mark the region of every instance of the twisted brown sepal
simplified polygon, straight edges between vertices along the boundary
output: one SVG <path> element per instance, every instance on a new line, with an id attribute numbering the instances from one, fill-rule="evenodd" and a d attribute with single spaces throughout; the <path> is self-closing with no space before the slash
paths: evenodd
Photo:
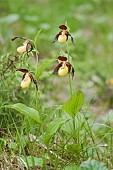
<path id="1" fill-rule="evenodd" d="M 57 41 L 59 36 L 60 34 L 61 36 L 61 32 L 59 32 L 55 37 L 53 43 Z"/>
<path id="2" fill-rule="evenodd" d="M 72 66 L 72 71 L 71 74 L 73 80 L 75 70 L 74 69 Z"/>
<path id="3" fill-rule="evenodd" d="M 68 67 L 68 74 L 70 72 L 71 68 L 71 64 L 68 62 L 66 62 L 66 66 Z"/>
<path id="4" fill-rule="evenodd" d="M 58 60 L 64 61 L 67 61 L 67 57 L 61 56 L 60 57 L 59 55 Z"/>
<path id="5" fill-rule="evenodd" d="M 57 66 L 54 70 L 53 74 L 56 74 L 61 66 L 62 66 L 63 62 L 61 62 L 61 63 L 57 65 Z"/>
<path id="6" fill-rule="evenodd" d="M 32 79 L 34 83 L 36 85 L 36 89 L 38 92 L 38 85 L 36 80 L 32 75 Z"/>
<path id="7" fill-rule="evenodd" d="M 29 75 L 31 79 L 31 81 L 34 81 L 32 82 L 36 85 L 36 89 L 38 92 L 38 85 L 36 80 L 33 76 L 33 75 L 29 73 Z"/>
<path id="8" fill-rule="evenodd" d="M 26 46 L 27 57 L 28 56 L 29 57 L 28 53 L 32 51 L 33 50 L 33 46 L 29 41 Z M 29 46 L 30 44 L 30 48 L 29 50 Z"/>
<path id="9" fill-rule="evenodd" d="M 75 45 L 74 39 L 71 35 L 71 34 L 68 33 L 68 36 L 72 37 L 71 38 L 72 43 Z"/>
<path id="10" fill-rule="evenodd" d="M 62 25 L 58 27 L 63 30 L 67 30 L 67 27 L 65 25 Z"/>
<path id="11" fill-rule="evenodd" d="M 29 71 L 26 69 L 18 69 L 15 71 L 19 71 L 24 73 L 28 73 Z"/>
<path id="12" fill-rule="evenodd" d="M 18 38 L 25 40 L 29 40 L 24 37 L 20 36 L 15 36 L 15 37 L 11 39 L 13 41 Z"/>

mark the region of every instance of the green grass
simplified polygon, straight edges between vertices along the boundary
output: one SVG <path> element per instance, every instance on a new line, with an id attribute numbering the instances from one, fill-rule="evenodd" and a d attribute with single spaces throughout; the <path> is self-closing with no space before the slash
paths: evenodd
<path id="1" fill-rule="evenodd" d="M 58 1 L 52 0 L 34 1 L 20 1 L 2 0 L 0 3 L 1 18 L 0 19 L 0 44 L 1 48 L 0 53 L 0 122 L 0 168 L 5 169 L 40 169 L 44 170 L 49 169 L 57 170 L 58 169 L 69 170 L 78 169 L 82 170 L 113 169 L 113 123 L 112 119 L 113 109 L 113 86 L 109 84 L 109 80 L 113 78 L 112 67 L 112 52 L 113 36 L 112 29 L 113 25 L 112 20 L 113 12 L 112 8 L 113 4 L 113 0 L 74 0 Z M 69 51 L 69 59 L 75 70 L 75 76 L 72 81 L 69 76 L 61 77 L 52 74 L 54 69 L 58 64 L 57 57 L 63 54 L 66 56 Z M 73 46 L 69 37 L 67 50 L 67 44 L 52 43 L 56 34 L 60 31 L 59 26 L 67 22 L 71 32 L 77 46 Z M 21 89 L 20 84 L 23 74 L 15 71 L 20 68 L 25 68 L 29 70 L 37 80 L 39 89 L 37 93 L 33 81 L 27 89 Z M 14 36 L 22 36 L 32 40 L 35 47 L 33 51 L 29 53 L 29 58 L 26 54 L 20 55 L 16 52 L 17 47 L 22 45 L 22 40 L 10 41 Z M 36 41 L 36 36 L 38 36 Z"/>

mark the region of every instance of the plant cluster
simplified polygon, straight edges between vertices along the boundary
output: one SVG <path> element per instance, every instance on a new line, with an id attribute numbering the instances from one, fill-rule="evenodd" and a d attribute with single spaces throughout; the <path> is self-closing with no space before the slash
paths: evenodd
<path id="1" fill-rule="evenodd" d="M 66 45 L 67 52 L 62 51 L 61 49 L 60 54 L 57 58 L 59 64 L 55 66 L 54 70 L 52 72 L 51 77 L 55 74 L 61 77 L 68 76 L 69 83 L 70 95 L 69 99 L 61 105 L 56 105 L 51 107 L 46 107 L 44 103 L 40 103 L 39 89 L 41 89 L 38 83 L 40 77 L 44 70 L 52 63 L 56 61 L 56 59 L 51 59 L 47 60 L 38 67 L 38 52 L 36 44 L 40 31 L 38 33 L 34 41 L 20 36 L 15 36 L 12 40 L 20 39 L 24 41 L 22 45 L 17 48 L 18 55 L 7 54 L 7 62 L 4 62 L 4 67 L 1 73 L 1 78 L 4 82 L 9 76 L 9 71 L 16 72 L 18 77 L 19 72 L 23 72 L 23 76 L 20 85 L 22 89 L 28 88 L 31 82 L 35 83 L 36 89 L 36 97 L 35 95 L 36 104 L 34 107 L 28 106 L 22 102 L 11 104 L 4 103 L 2 107 L 3 110 L 10 113 L 10 109 L 13 109 L 12 113 L 11 118 L 12 123 L 15 129 L 15 138 L 7 142 L 3 137 L 2 130 L 0 136 L 0 144 L 1 142 L 0 152 L 8 153 L 11 154 L 11 162 L 16 168 L 25 169 L 23 168 L 32 169 L 61 169 L 65 170 L 78 169 L 86 169 L 91 167 L 99 169 L 103 169 L 107 170 L 105 163 L 108 167 L 112 167 L 111 162 L 112 164 L 111 156 L 108 162 L 108 155 L 107 150 L 108 148 L 111 155 L 112 153 L 112 144 L 106 145 L 106 141 L 108 136 L 112 140 L 111 134 L 112 130 L 110 126 L 98 125 L 100 127 L 97 129 L 104 127 L 106 130 L 106 136 L 102 131 L 101 135 L 95 135 L 94 123 L 89 124 L 90 116 L 88 110 L 88 106 L 83 108 L 84 100 L 84 94 L 82 91 L 73 89 L 71 82 L 72 82 L 71 77 L 74 78 L 74 74 L 75 70 L 73 65 L 72 58 L 70 55 L 68 41 L 68 37 L 71 37 L 72 44 L 75 45 L 74 40 L 69 31 L 69 27 L 65 24 L 58 27 L 62 30 L 55 36 L 53 43 L 57 41 L 60 43 L 65 43 Z M 30 55 L 35 55 L 37 61 L 35 73 L 31 71 L 29 64 L 27 64 L 29 59 Z M 20 126 L 16 121 L 19 117 L 21 124 Z M 12 128 L 8 128 L 8 133 L 12 135 L 11 129 Z M 12 168 L 8 161 L 6 161 L 8 167 Z M 21 118 L 19 113 L 26 116 Z M 2 169 L 7 167 L 1 164 Z M 13 155 L 14 153 L 18 153 L 18 156 Z M 5 156 L 4 158 L 6 160 L 8 159 Z M 13 117 L 16 113 L 18 115 Z M 10 58 L 11 55 L 13 59 Z M 20 129 L 17 127 L 21 127 Z"/>

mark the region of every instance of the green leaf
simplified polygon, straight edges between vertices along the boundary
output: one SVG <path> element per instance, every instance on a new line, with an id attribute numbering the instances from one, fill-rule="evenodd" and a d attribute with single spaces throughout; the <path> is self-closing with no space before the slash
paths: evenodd
<path id="1" fill-rule="evenodd" d="M 66 20 L 65 25 L 67 28 L 68 33 L 70 30 L 70 26 L 69 28 L 68 24 Z"/>
<path id="2" fill-rule="evenodd" d="M 74 154 L 75 153 L 79 155 L 81 150 L 82 150 L 82 148 L 81 143 L 77 144 L 73 143 L 74 144 L 68 144 L 67 146 L 67 150 L 68 150 L 72 153 Z"/>
<path id="3" fill-rule="evenodd" d="M 18 103 L 16 104 L 3 106 L 6 108 L 11 108 L 25 115 L 26 116 L 27 116 L 34 120 L 38 123 L 41 124 L 40 117 L 38 111 L 32 108 L 28 107 L 25 105 L 21 103 Z"/>
<path id="4" fill-rule="evenodd" d="M 47 60 L 43 62 L 41 66 L 37 69 L 36 75 L 36 79 L 40 79 L 39 78 L 42 73 L 50 64 L 56 60 L 57 59 L 49 59 L 51 60 Z"/>
<path id="5" fill-rule="evenodd" d="M 72 165 L 67 166 L 62 170 L 80 170 L 80 167 L 77 165 L 72 164 Z"/>
<path id="6" fill-rule="evenodd" d="M 68 59 L 68 54 L 61 49 L 60 51 L 60 55 L 63 56 L 67 57 Z M 71 57 L 70 55 L 69 57 Z"/>
<path id="7" fill-rule="evenodd" d="M 62 109 L 66 112 L 72 117 L 74 117 L 81 108 L 83 104 L 84 100 L 84 95 L 81 91 L 77 91 L 77 93 L 74 93 L 70 99 L 66 102 L 63 104 Z"/>
<path id="8" fill-rule="evenodd" d="M 35 37 L 35 41 L 34 39 L 35 45 L 36 43 L 41 31 L 41 28 L 37 33 Z"/>
<path id="9" fill-rule="evenodd" d="M 66 119 L 58 118 L 54 120 L 48 125 L 48 126 L 44 139 L 44 143 L 47 145 L 48 144 L 50 139 L 58 130 L 64 123 L 65 123 L 70 119 Z"/>
<path id="10" fill-rule="evenodd" d="M 8 146 L 10 149 L 16 149 L 18 147 L 18 143 L 14 142 L 10 142 Z"/>
<path id="11" fill-rule="evenodd" d="M 2 138 L 0 138 L 0 155 L 2 153 L 2 149 L 6 146 L 6 140 Z"/>
<path id="12" fill-rule="evenodd" d="M 44 159 L 33 156 L 26 156 L 28 157 L 25 156 L 24 158 L 24 156 L 20 159 L 22 159 L 22 163 L 23 161 L 26 166 L 27 164 L 29 168 L 30 167 L 36 166 L 34 167 L 38 166 L 42 166 L 43 164 L 43 160 Z"/>
<path id="13" fill-rule="evenodd" d="M 84 162 L 80 165 L 81 169 L 82 170 L 108 170 L 108 169 L 104 164 L 103 162 L 100 162 L 96 160 L 92 160 L 89 158 L 88 160 Z"/>

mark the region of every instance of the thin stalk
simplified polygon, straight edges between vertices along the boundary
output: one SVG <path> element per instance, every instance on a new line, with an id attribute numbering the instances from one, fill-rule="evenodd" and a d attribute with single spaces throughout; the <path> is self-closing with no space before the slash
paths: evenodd
<path id="1" fill-rule="evenodd" d="M 69 45 L 67 41 L 67 48 L 68 60 L 69 62 Z"/>
<path id="2" fill-rule="evenodd" d="M 38 59 L 39 61 L 38 56 L 39 53 L 37 48 L 35 44 L 36 54 L 36 62 L 38 66 Z"/>
<path id="3" fill-rule="evenodd" d="M 68 78 L 70 91 L 70 97 L 72 97 L 72 87 L 70 75 L 69 74 Z"/>
<path id="4" fill-rule="evenodd" d="M 37 90 L 36 91 L 36 110 L 38 107 L 38 102 L 39 94 Z"/>
<path id="5" fill-rule="evenodd" d="M 35 49 L 36 51 L 35 50 L 36 54 L 36 71 L 37 73 L 38 63 L 38 54 L 39 54 L 36 44 L 36 42 L 34 42 Z M 44 160 L 42 169 L 46 170 L 44 169 L 46 169 L 46 160 L 45 155 L 45 151 L 44 148 L 42 152 L 44 153 L 42 153 Z M 36 91 L 36 110 L 38 108 L 38 104 L 39 94 L 37 90 Z M 40 128 L 41 128 L 41 131 L 42 139 L 44 139 L 44 128 L 43 123 L 42 123 Z M 40 113 L 39 111 L 39 113 L 41 121 L 42 122 L 43 120 L 42 119 L 42 115 Z"/>
<path id="6" fill-rule="evenodd" d="M 69 74 L 68 78 L 70 91 L 70 96 L 71 98 L 73 93 L 72 90 L 72 86 L 70 74 Z M 69 45 L 67 41 L 67 51 L 68 57 L 68 61 L 70 61 L 69 54 Z M 73 128 L 75 132 L 75 115 L 73 118 Z"/>
<path id="7" fill-rule="evenodd" d="M 70 98 L 72 95 L 72 87 L 70 73 L 68 77 L 68 78 L 70 90 Z M 70 60 L 69 55 L 69 46 L 67 41 L 67 50 L 68 58 L 68 62 Z"/>
<path id="8" fill-rule="evenodd" d="M 94 145 L 95 145 L 95 141 L 93 136 L 92 131 L 88 122 L 86 118 L 85 113 L 83 113 L 85 119 L 89 130 L 88 132 L 91 138 Z M 95 147 L 95 150 L 97 154 L 98 159 L 100 160 L 99 154 L 97 149 Z"/>

